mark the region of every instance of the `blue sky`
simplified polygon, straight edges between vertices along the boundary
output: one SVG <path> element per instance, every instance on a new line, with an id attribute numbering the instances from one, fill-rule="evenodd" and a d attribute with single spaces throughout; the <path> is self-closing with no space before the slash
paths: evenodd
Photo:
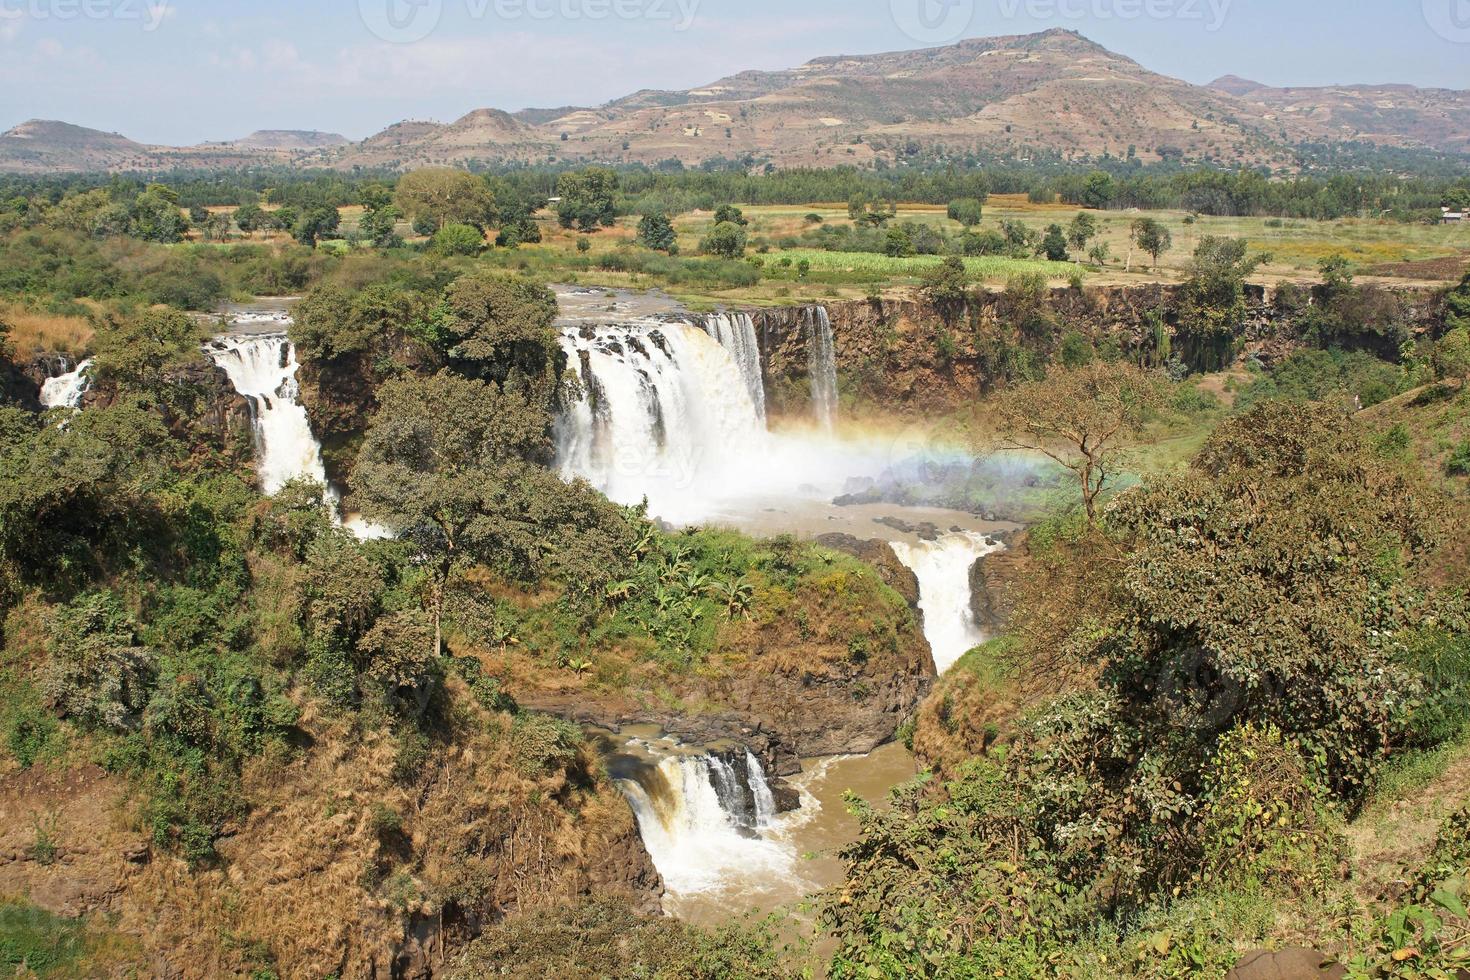
<path id="1" fill-rule="evenodd" d="M 644 88 L 689 88 L 746 68 L 789 68 L 815 56 L 914 48 L 931 41 L 1069 27 L 1157 71 L 1201 83 L 1229 72 L 1276 84 L 1395 81 L 1470 89 L 1470 0 L 0 0 L 0 129 L 32 117 L 56 118 L 122 133 L 140 141 L 178 144 L 234 138 L 258 128 L 317 128 L 360 138 L 402 118 L 452 119 L 473 108 L 595 104 Z"/>

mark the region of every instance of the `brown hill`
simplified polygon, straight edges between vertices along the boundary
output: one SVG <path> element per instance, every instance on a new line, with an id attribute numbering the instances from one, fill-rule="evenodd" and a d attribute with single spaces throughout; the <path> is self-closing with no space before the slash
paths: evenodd
<path id="1" fill-rule="evenodd" d="M 242 139 L 234 141 L 233 145 L 238 147 L 267 150 L 305 151 L 344 146 L 351 142 L 342 135 L 318 131 L 284 130 L 259 130 Z"/>
<path id="2" fill-rule="evenodd" d="M 0 170 L 164 169 L 272 162 L 392 169 L 492 161 L 657 162 L 673 158 L 692 165 L 718 157 L 749 157 L 787 167 L 891 162 L 925 152 L 952 157 L 969 153 L 1021 160 L 1047 155 L 1079 160 L 1132 155 L 1145 162 L 1169 159 L 1294 169 L 1301 145 L 1352 142 L 1470 154 L 1470 92 L 1388 86 L 1277 89 L 1231 75 L 1201 87 L 1155 73 L 1068 30 L 1051 30 L 1039 34 L 966 40 L 946 47 L 853 56 L 823 57 L 786 71 L 747 71 L 684 91 L 643 90 L 599 107 L 531 109 L 514 114 L 480 108 L 452 123 L 402 121 L 357 144 L 338 146 L 330 135 L 265 132 L 235 143 L 186 148 L 145 147 L 118 136 L 52 123 L 30 123 L 0 138 Z"/>
<path id="3" fill-rule="evenodd" d="M 1324 142 L 1360 141 L 1393 146 L 1426 148 L 1451 153 L 1470 153 L 1470 91 L 1419 88 L 1408 85 L 1360 85 L 1294 88 L 1275 88 L 1228 77 L 1212 83 L 1211 88 L 1233 94 L 1267 124 L 1292 133 L 1299 141 L 1307 139 Z"/>

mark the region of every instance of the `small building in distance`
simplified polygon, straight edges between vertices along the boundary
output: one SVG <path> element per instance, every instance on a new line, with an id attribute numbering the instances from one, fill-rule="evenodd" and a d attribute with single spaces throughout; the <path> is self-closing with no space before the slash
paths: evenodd
<path id="1" fill-rule="evenodd" d="M 1446 207 L 1442 207 L 1442 211 L 1441 224 L 1452 224 L 1464 222 L 1466 218 L 1465 212 L 1452 210 Z"/>

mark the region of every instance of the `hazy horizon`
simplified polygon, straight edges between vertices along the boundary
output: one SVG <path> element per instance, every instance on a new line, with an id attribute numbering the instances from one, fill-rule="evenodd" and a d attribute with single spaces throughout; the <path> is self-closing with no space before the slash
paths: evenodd
<path id="1" fill-rule="evenodd" d="M 449 121 L 476 108 L 595 106 L 642 89 L 687 89 L 744 70 L 793 68 L 815 57 L 937 46 L 960 39 L 1070 28 L 1151 70 L 1199 84 L 1230 73 L 1281 86 L 1392 82 L 1443 88 L 1470 88 L 1470 1 L 1410 0 L 1397 11 L 1309 0 L 809 0 L 798 10 L 766 0 L 529 0 L 360 0 L 335 10 L 301 9 L 282 0 L 252 4 L 166 0 L 0 0 L 1 129 L 33 118 L 54 119 L 122 134 L 145 143 L 182 145 L 239 138 L 258 129 L 323 130 L 358 140 L 404 118 Z"/>

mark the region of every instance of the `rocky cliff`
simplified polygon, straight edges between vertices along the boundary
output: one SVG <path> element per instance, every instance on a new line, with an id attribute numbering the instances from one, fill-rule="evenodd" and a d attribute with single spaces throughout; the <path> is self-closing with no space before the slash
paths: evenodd
<path id="1" fill-rule="evenodd" d="M 948 412 L 985 393 L 1005 379 L 1055 356 L 1065 334 L 1077 333 L 1097 347 L 1135 356 L 1153 350 L 1157 328 L 1177 342 L 1179 325 L 1179 286 L 1153 284 L 1123 287 L 1057 288 L 1037 297 L 1015 297 L 1005 292 L 979 291 L 964 303 L 941 307 L 922 298 L 850 301 L 825 304 L 833 329 L 840 390 L 848 410 L 919 415 Z M 810 404 L 809 344 L 811 319 L 802 307 L 749 310 L 756 324 L 771 414 L 806 414 Z M 1285 291 L 1248 284 L 1241 344 L 1266 345 L 1268 357 L 1292 341 L 1311 291 Z M 1412 333 L 1433 331 L 1442 320 L 1442 292 L 1433 289 L 1380 289 Z"/>

